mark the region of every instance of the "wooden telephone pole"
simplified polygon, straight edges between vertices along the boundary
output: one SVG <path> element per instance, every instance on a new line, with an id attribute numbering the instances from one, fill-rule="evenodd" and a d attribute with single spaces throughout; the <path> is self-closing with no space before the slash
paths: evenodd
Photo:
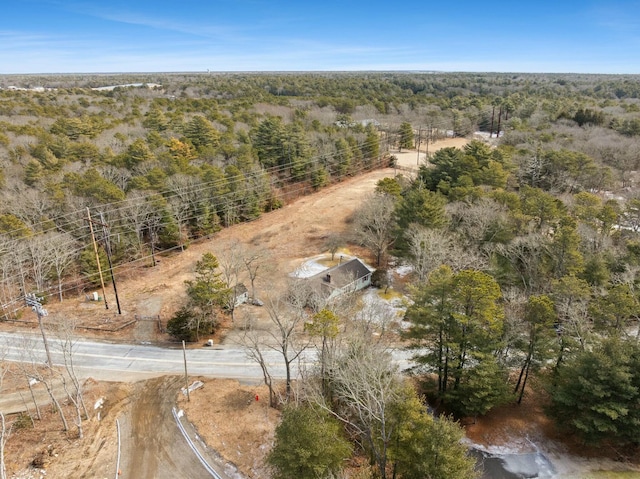
<path id="1" fill-rule="evenodd" d="M 105 309 L 109 309 L 107 300 L 106 295 L 104 282 L 97 246 L 93 226 L 93 221 L 91 217 L 89 208 L 87 206 L 87 217 L 89 224 L 92 240 L 98 270 L 104 301 Z"/>
<path id="2" fill-rule="evenodd" d="M 108 226 L 104 221 L 104 217 L 102 213 L 100 213 L 100 217 L 101 221 L 99 222 L 92 219 L 88 208 L 87 207 L 88 222 L 89 222 L 94 250 L 98 267 L 103 294 L 105 298 L 105 305 L 106 309 L 109 309 L 106 299 L 105 288 L 102 273 L 93 226 L 95 224 L 103 228 L 103 235 L 105 251 L 107 255 L 109 270 L 113 286 L 117 306 L 118 314 L 122 314 L 119 299 L 115 277 L 113 271 L 113 267 L 111 259 L 111 251 Z"/>
<path id="3" fill-rule="evenodd" d="M 108 225 L 105 223 L 103 214 L 104 213 L 100 212 L 101 225 L 103 229 L 103 235 L 108 262 L 110 274 L 114 290 L 115 297 L 118 311 L 118 314 L 122 314 L 119 299 L 115 277 L 114 275 L 112 262 L 111 258 L 112 254 L 111 255 L 110 237 L 108 229 Z"/>
<path id="4" fill-rule="evenodd" d="M 47 359 L 47 364 L 50 369 L 53 365 L 51 355 L 48 342 L 43 323 L 43 317 L 47 316 L 48 314 L 47 310 L 42 307 L 42 300 L 45 299 L 41 297 L 37 297 L 33 292 L 29 294 L 25 294 L 25 301 L 27 305 L 31 307 L 34 312 L 36 312 L 39 326 L 42 336 Z"/>

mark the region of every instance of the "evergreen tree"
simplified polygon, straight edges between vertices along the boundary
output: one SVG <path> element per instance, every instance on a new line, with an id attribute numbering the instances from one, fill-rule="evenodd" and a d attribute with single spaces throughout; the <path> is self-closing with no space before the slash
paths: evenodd
<path id="1" fill-rule="evenodd" d="M 341 471 L 351 453 L 351 445 L 343 436 L 339 422 L 328 413 L 321 410 L 314 409 L 306 405 L 292 405 L 285 408 L 282 415 L 282 419 L 275 432 L 275 443 L 267 458 L 267 462 L 273 469 L 273 479 L 316 479 L 334 477 Z"/>
<path id="2" fill-rule="evenodd" d="M 397 202 L 395 212 L 397 227 L 395 248 L 400 252 L 404 252 L 407 247 L 406 238 L 405 236 L 411 224 L 415 224 L 429 228 L 439 228 L 445 225 L 447 220 L 445 212 L 446 198 L 440 194 L 421 188 L 412 188 L 403 193 L 401 200 Z"/>
<path id="3" fill-rule="evenodd" d="M 592 350 L 583 351 L 563 363 L 557 370 L 549 387 L 551 402 L 549 412 L 558 422 L 578 434 L 587 443 L 598 443 L 606 440 L 618 444 L 627 444 L 640 445 L 640 374 L 638 369 L 640 353 L 637 343 L 613 338 L 605 340 Z"/>
<path id="4" fill-rule="evenodd" d="M 414 133 L 413 128 L 410 123 L 406 122 L 402 122 L 399 129 L 399 146 L 400 152 L 402 148 L 409 149 L 414 148 Z"/>
<path id="5" fill-rule="evenodd" d="M 175 316 L 176 332 L 182 335 L 187 335 L 195 340 L 199 339 L 201 334 L 212 332 L 218 324 L 217 311 L 227 305 L 231 292 L 228 286 L 220 279 L 221 273 L 218 273 L 219 263 L 216 257 L 211 253 L 205 253 L 195 266 L 195 279 L 186 281 L 189 302 L 185 309 L 180 314 Z"/>
<path id="6" fill-rule="evenodd" d="M 257 152 L 260 163 L 266 167 L 272 167 L 281 164 L 285 155 L 284 142 L 285 144 L 285 129 L 280 117 L 269 117 L 262 121 L 255 131 L 252 136 L 253 146 Z"/>
<path id="7" fill-rule="evenodd" d="M 367 165 L 371 165 L 374 160 L 377 160 L 380 154 L 380 145 L 379 134 L 372 125 L 368 125 L 366 129 L 366 136 L 365 141 L 361 149 L 363 158 L 366 164 Z"/>
<path id="8" fill-rule="evenodd" d="M 557 336 L 554 328 L 557 318 L 552 300 L 546 295 L 530 296 L 525 307 L 524 320 L 526 338 L 524 348 L 526 355 L 513 393 L 519 393 L 518 403 L 521 403 L 531 369 L 542 364 L 552 357 L 557 347 Z"/>
<path id="9" fill-rule="evenodd" d="M 407 388 L 405 397 L 393 405 L 392 413 L 393 421 L 396 423 L 394 437 L 390 443 L 389 456 L 393 464 L 393 476 L 402 479 L 472 479 L 478 476 L 475 470 L 475 460 L 467 454 L 467 448 L 461 441 L 464 435 L 462 428 L 455 422 L 443 416 L 435 417 L 429 413 L 425 405 L 420 402 L 414 391 Z"/>
<path id="10" fill-rule="evenodd" d="M 146 114 L 142 125 L 146 128 L 158 131 L 163 131 L 167 129 L 169 125 L 169 121 L 162 110 L 157 107 L 152 107 Z"/>
<path id="11" fill-rule="evenodd" d="M 502 367 L 495 360 L 494 354 L 501 346 L 504 312 L 499 302 L 501 295 L 500 288 L 493 278 L 483 272 L 472 270 L 464 270 L 455 274 L 447 267 L 443 266 L 431 274 L 428 281 L 414 296 L 414 302 L 408 309 L 405 317 L 411 324 L 408 335 L 417 346 L 429 345 L 429 352 L 420 354 L 416 358 L 429 371 L 437 374 L 437 384 L 436 395 L 448 401 L 449 409 L 464 414 L 479 415 L 504 401 L 506 380 Z"/>
<path id="12" fill-rule="evenodd" d="M 220 134 L 206 118 L 200 115 L 195 115 L 187 124 L 185 127 L 184 134 L 187 139 L 190 140 L 196 149 L 201 150 L 207 147 L 217 147 L 220 139 Z"/>
<path id="13" fill-rule="evenodd" d="M 124 163 L 127 168 L 132 169 L 138 167 L 143 164 L 154 160 L 155 158 L 148 145 L 143 139 L 139 138 L 132 143 L 128 148 L 124 156 Z"/>

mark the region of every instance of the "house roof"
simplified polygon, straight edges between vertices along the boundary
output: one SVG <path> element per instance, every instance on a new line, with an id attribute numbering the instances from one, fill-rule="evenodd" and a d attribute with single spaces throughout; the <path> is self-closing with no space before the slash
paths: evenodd
<path id="1" fill-rule="evenodd" d="M 235 287 L 235 295 L 238 296 L 248 292 L 248 290 L 244 283 L 238 283 Z"/>
<path id="2" fill-rule="evenodd" d="M 358 258 L 353 259 L 330 268 L 308 278 L 310 281 L 328 285 L 333 288 L 341 288 L 367 275 L 372 273 L 372 270 L 367 266 Z"/>

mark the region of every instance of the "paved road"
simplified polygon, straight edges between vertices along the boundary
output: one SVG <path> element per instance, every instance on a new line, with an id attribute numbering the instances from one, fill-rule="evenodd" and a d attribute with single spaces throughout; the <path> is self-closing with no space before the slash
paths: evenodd
<path id="1" fill-rule="evenodd" d="M 77 340 L 73 348 L 73 357 L 75 368 L 80 376 L 103 380 L 132 381 L 165 375 L 184 374 L 183 352 L 181 348 L 172 349 L 153 346 Z M 262 379 L 262 373 L 257 364 L 249 360 L 241 347 L 219 347 L 215 346 L 196 349 L 186 349 L 188 375 L 222 378 L 232 378 L 244 381 L 258 381 Z M 45 362 L 46 358 L 41 336 L 35 334 L 0 333 L 0 353 L 6 360 L 20 362 L 29 361 L 33 358 L 40 362 Z M 265 356 L 275 377 L 284 377 L 284 369 L 280 364 L 282 360 L 275 351 L 266 351 Z M 62 352 L 55 339 L 49 339 L 53 364 L 63 365 Z"/>
<path id="2" fill-rule="evenodd" d="M 147 345 L 121 344 L 83 340 L 77 340 L 73 348 L 73 359 L 75 368 L 79 376 L 109 381 L 136 381 L 154 378 L 137 384 L 134 396 L 138 398 L 121 417 L 123 432 L 123 456 L 121 469 L 125 477 L 145 479 L 161 479 L 177 477 L 193 478 L 210 477 L 202 465 L 195 459 L 186 442 L 179 438 L 178 428 L 170 411 L 175 401 L 175 395 L 182 382 L 181 375 L 185 373 L 182 348 L 163 348 Z M 250 382 L 261 382 L 262 374 L 259 366 L 247 358 L 242 348 L 217 346 L 186 350 L 188 372 L 190 376 L 229 378 Z M 0 332 L 0 357 L 10 361 L 45 362 L 46 358 L 42 338 L 39 334 L 9 333 Z M 274 351 L 264 351 L 272 376 L 281 378 L 285 375 L 281 357 Z M 4 412 L 24 406 L 24 402 L 20 394 L 3 392 L 1 399 Z M 63 358 L 60 346 L 52 337 L 49 342 L 52 360 L 56 365 L 63 365 Z M 294 368 L 310 366 L 313 360 L 313 353 L 310 349 Z M 205 457 L 212 466 L 216 464 L 216 455 Z"/>
<path id="3" fill-rule="evenodd" d="M 167 375 L 184 374 L 183 352 L 181 348 L 162 348 L 154 346 L 77 340 L 73 348 L 73 361 L 79 376 L 100 380 L 131 381 Z M 241 347 L 214 346 L 186 350 L 188 375 L 196 376 L 237 379 L 241 381 L 262 381 L 262 373 L 258 365 L 249 359 Z M 45 356 L 42 338 L 36 334 L 12 333 L 0 332 L 0 355 L 7 360 L 20 362 L 31 361 L 32 356 L 44 363 Z M 264 354 L 272 374 L 275 378 L 285 378 L 285 373 L 281 357 L 277 352 L 268 350 Z M 54 364 L 63 365 L 62 353 L 55 340 L 50 339 L 50 348 Z M 315 355 L 313 351 L 309 350 L 304 353 L 299 364 L 294 364 L 294 374 L 298 366 L 311 366 Z M 407 367 L 409 354 L 400 351 L 393 354 L 401 367 Z"/>

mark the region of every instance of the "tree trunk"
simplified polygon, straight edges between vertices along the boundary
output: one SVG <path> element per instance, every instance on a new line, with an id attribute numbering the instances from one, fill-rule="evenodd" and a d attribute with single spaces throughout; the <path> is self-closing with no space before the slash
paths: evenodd
<path id="1" fill-rule="evenodd" d="M 59 402 L 55 396 L 49 384 L 45 381 L 42 381 L 55 407 L 59 414 L 61 421 L 63 425 L 63 429 L 66 433 L 69 430 L 68 423 L 64 414 L 64 412 Z"/>
<path id="2" fill-rule="evenodd" d="M 286 379 L 286 396 L 287 400 L 289 400 L 291 395 L 291 376 L 290 359 L 289 361 L 286 355 L 284 355 L 285 359 Z"/>
<path id="3" fill-rule="evenodd" d="M 531 346 L 530 348 L 527 357 L 522 367 L 519 375 L 518 380 L 514 389 L 514 393 L 517 393 L 519 389 L 525 370 L 528 370 L 530 363 L 532 359 L 532 355 Z"/>
<path id="4" fill-rule="evenodd" d="M 322 392 L 323 396 L 328 397 L 328 387 L 326 375 L 326 350 L 327 346 L 326 345 L 327 340 L 326 339 L 326 335 L 323 334 L 322 340 L 321 359 L 321 380 Z"/>
<path id="5" fill-rule="evenodd" d="M 31 397 L 35 407 L 38 420 L 41 420 L 42 418 L 41 414 L 40 409 L 36 400 L 31 383 L 31 382 L 30 378 L 27 378 L 28 386 L 30 391 Z"/>
<path id="6" fill-rule="evenodd" d="M 6 473 L 4 457 L 4 448 L 8 434 L 6 430 L 5 418 L 4 414 L 0 411 L 0 479 L 6 479 Z"/>
<path id="7" fill-rule="evenodd" d="M 440 393 L 444 392 L 443 383 L 444 366 L 443 353 L 443 332 L 441 327 L 439 333 L 438 357 L 438 392 Z"/>
<path id="8" fill-rule="evenodd" d="M 522 386 L 522 387 L 518 400 L 518 404 L 521 404 L 523 397 L 528 377 L 529 373 L 530 367 L 531 362 L 529 362 L 526 369 L 524 380 Z"/>
<path id="9" fill-rule="evenodd" d="M 441 392 L 443 395 L 446 391 L 448 386 L 449 364 L 449 348 L 448 346 L 446 347 L 445 356 L 444 368 L 443 383 L 443 387 Z"/>
<path id="10" fill-rule="evenodd" d="M 58 275 L 58 288 L 59 302 L 63 302 L 63 296 L 62 285 L 62 281 L 60 275 Z"/>

